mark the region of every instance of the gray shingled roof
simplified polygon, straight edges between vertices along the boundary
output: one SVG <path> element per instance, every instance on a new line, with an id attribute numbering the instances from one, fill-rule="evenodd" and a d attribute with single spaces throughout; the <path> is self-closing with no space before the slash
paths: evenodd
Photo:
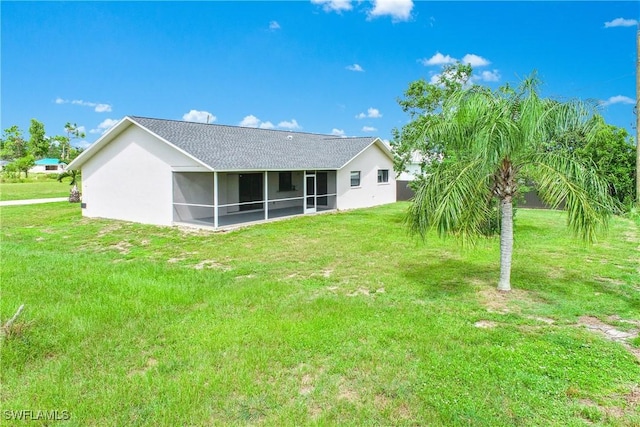
<path id="1" fill-rule="evenodd" d="M 216 170 L 288 170 L 311 169 L 339 169 L 376 140 L 372 137 L 364 137 L 342 138 L 331 135 L 326 135 L 240 127 L 156 119 L 130 116 L 130 119 L 174 145 Z"/>

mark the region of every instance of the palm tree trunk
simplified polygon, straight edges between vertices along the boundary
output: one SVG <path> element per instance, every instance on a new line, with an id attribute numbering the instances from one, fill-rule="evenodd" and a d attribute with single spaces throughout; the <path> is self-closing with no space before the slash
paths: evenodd
<path id="1" fill-rule="evenodd" d="M 501 222 L 500 245 L 500 280 L 498 286 L 498 290 L 503 291 L 511 291 L 510 277 L 513 247 L 513 209 L 511 196 L 501 200 Z"/>

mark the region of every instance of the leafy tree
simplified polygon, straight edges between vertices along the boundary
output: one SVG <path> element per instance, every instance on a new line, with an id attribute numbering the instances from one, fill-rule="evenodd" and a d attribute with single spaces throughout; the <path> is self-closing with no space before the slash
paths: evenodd
<path id="1" fill-rule="evenodd" d="M 394 169 L 398 172 L 404 171 L 408 162 L 412 161 L 416 153 L 421 153 L 422 166 L 423 170 L 429 162 L 439 155 L 437 147 L 428 147 L 424 145 L 424 140 L 420 138 L 422 130 L 432 115 L 441 112 L 444 101 L 455 92 L 460 90 L 469 84 L 472 72 L 472 66 L 459 63 L 444 66 L 443 72 L 435 78 L 435 82 L 430 83 L 423 79 L 412 82 L 404 94 L 404 98 L 397 99 L 399 104 L 404 112 L 409 114 L 411 121 L 400 129 L 392 129 L 394 155 Z"/>
<path id="2" fill-rule="evenodd" d="M 31 119 L 31 124 L 29 130 L 30 135 L 29 146 L 33 155 L 37 158 L 42 158 L 47 156 L 49 150 L 50 144 L 51 146 L 49 139 L 46 137 L 44 124 L 35 119 Z"/>
<path id="3" fill-rule="evenodd" d="M 491 218 L 492 200 L 499 201 L 501 217 L 500 242 L 500 278 L 497 289 L 507 291 L 511 289 L 511 265 L 513 246 L 513 200 L 518 192 L 520 176 L 534 178 L 541 199 L 553 207 L 565 202 L 569 227 L 586 241 L 593 241 L 599 228 L 605 226 L 614 206 L 606 184 L 592 169 L 586 167 L 572 154 L 548 151 L 546 143 L 553 136 L 572 131 L 582 132 L 590 140 L 601 128 L 601 121 L 592 119 L 596 115 L 593 107 L 578 101 L 562 103 L 539 97 L 537 90 L 538 80 L 533 76 L 525 80 L 517 89 L 506 86 L 495 91 L 478 86 L 457 89 L 447 94 L 439 113 L 426 116 L 421 122 L 419 137 L 415 144 L 427 150 L 436 150 L 444 154 L 443 162 L 430 162 L 428 173 L 418 186 L 413 202 L 408 212 L 407 220 L 411 230 L 424 237 L 430 229 L 436 229 L 440 235 L 454 234 L 471 243 L 483 232 L 483 227 Z"/>
<path id="4" fill-rule="evenodd" d="M 81 196 L 77 185 L 80 178 L 80 172 L 76 170 L 67 170 L 58 175 L 57 181 L 62 182 L 66 178 L 70 178 L 70 185 L 72 186 L 69 197 L 69 202 L 74 203 L 79 203 L 81 200 Z"/>
<path id="5" fill-rule="evenodd" d="M 18 178 L 21 172 L 25 172 L 25 177 L 28 177 L 28 173 L 31 168 L 35 165 L 35 157 L 31 154 L 26 154 L 26 155 L 17 159 L 12 162 L 18 172 Z"/>
<path id="6" fill-rule="evenodd" d="M 609 185 L 609 193 L 624 206 L 630 206 L 635 198 L 634 180 L 635 168 L 635 149 L 632 139 L 626 129 L 607 124 L 601 123 L 600 129 L 590 139 L 585 135 L 579 132 L 571 132 L 560 135 L 551 142 L 549 150 L 562 151 L 567 151 L 574 154 L 589 166 L 593 168 L 606 179 Z M 600 117 L 595 120 L 602 120 Z"/>
<path id="7" fill-rule="evenodd" d="M 68 122 L 65 125 L 66 137 L 59 137 L 58 140 L 60 142 L 61 150 L 61 159 L 67 163 L 71 160 L 72 149 L 71 144 L 72 139 L 81 139 L 85 137 L 85 133 L 79 130 L 77 124 Z"/>
<path id="8" fill-rule="evenodd" d="M 4 160 L 14 160 L 26 156 L 28 153 L 28 142 L 22 137 L 22 132 L 17 125 L 12 126 L 12 127 L 5 129 L 2 139 L 0 141 L 0 157 Z"/>

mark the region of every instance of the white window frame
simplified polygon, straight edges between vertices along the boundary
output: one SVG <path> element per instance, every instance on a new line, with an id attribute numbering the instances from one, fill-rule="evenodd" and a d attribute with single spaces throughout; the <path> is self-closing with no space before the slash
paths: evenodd
<path id="1" fill-rule="evenodd" d="M 361 171 L 350 171 L 350 187 L 353 188 L 357 188 L 361 186 Z M 357 183 L 355 186 L 353 183 L 354 178 L 353 175 L 356 174 L 357 174 Z"/>

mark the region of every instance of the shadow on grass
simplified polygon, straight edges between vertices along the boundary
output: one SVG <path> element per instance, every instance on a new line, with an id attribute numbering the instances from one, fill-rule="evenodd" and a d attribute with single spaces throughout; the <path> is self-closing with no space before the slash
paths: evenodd
<path id="1" fill-rule="evenodd" d="M 424 298 L 433 299 L 456 297 L 463 297 L 476 292 L 477 286 L 492 285 L 497 284 L 499 270 L 489 266 L 485 266 L 458 259 L 446 259 L 420 263 L 416 262 L 406 263 L 400 263 L 401 273 L 404 278 L 422 290 Z"/>

